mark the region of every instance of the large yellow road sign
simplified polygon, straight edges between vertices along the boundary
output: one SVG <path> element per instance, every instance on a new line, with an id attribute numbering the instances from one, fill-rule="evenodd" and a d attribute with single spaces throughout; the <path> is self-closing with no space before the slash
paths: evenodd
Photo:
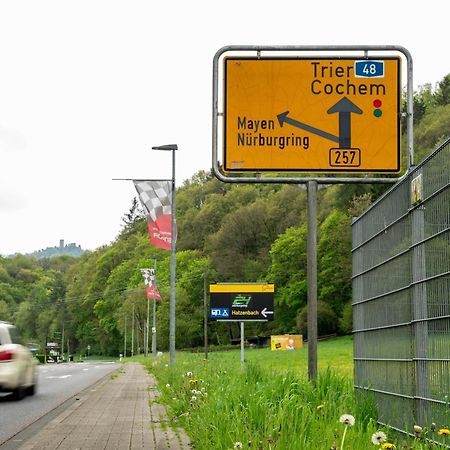
<path id="1" fill-rule="evenodd" d="M 315 172 L 344 172 L 399 173 L 400 167 L 400 57 L 383 57 L 374 59 L 340 58 L 264 58 L 226 57 L 224 61 L 225 68 L 224 117 L 224 170 L 230 172 L 279 172 L 292 171 Z"/>

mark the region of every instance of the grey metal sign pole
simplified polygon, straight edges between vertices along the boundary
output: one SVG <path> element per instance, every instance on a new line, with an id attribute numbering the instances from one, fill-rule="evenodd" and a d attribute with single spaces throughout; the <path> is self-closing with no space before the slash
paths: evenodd
<path id="1" fill-rule="evenodd" d="M 311 179 L 307 184 L 308 218 L 307 241 L 307 310 L 308 355 L 308 378 L 315 383 L 317 376 L 317 337 L 318 333 L 317 326 L 317 181 Z"/>
<path id="2" fill-rule="evenodd" d="M 244 333 L 244 322 L 240 322 L 240 334 L 241 342 L 240 340 L 241 356 L 241 367 L 243 370 L 244 366 L 244 340 L 245 342 Z"/>

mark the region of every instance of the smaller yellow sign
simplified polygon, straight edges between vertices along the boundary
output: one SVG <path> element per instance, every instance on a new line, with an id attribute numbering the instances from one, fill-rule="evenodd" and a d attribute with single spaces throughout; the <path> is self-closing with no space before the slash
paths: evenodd
<path id="1" fill-rule="evenodd" d="M 275 335 L 271 337 L 271 350 L 288 350 L 301 349 L 303 346 L 303 340 L 302 335 Z"/>

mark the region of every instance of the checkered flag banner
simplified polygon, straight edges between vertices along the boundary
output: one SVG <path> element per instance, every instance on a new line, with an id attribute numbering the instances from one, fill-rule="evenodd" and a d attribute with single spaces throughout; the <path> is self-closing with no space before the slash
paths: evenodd
<path id="1" fill-rule="evenodd" d="M 143 277 L 146 288 L 147 287 L 153 284 L 155 280 L 155 270 L 153 269 L 141 269 L 141 273 Z"/>
<path id="2" fill-rule="evenodd" d="M 172 216 L 171 212 L 172 204 L 172 181 L 161 181 L 143 180 L 145 181 L 132 180 L 138 193 L 140 201 L 147 214 L 149 235 L 151 245 L 167 250 L 171 250 L 172 234 Z M 176 239 L 176 231 L 174 238 L 174 242 Z"/>
<path id="3" fill-rule="evenodd" d="M 138 193 L 142 205 L 153 222 L 156 222 L 157 219 L 164 214 L 171 214 L 171 203 L 172 185 L 171 181 L 140 181 L 132 180 Z"/>

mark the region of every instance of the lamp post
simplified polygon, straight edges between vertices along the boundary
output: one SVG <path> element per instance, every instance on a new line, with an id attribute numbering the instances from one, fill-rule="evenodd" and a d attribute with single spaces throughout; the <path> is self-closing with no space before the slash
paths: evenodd
<path id="1" fill-rule="evenodd" d="M 152 333 L 152 353 L 153 357 L 156 357 L 156 352 L 157 348 L 156 343 L 156 331 L 157 333 L 156 326 L 156 267 L 157 257 L 153 255 L 154 263 L 154 268 L 153 289 L 153 312 Z"/>
<path id="2" fill-rule="evenodd" d="M 175 151 L 179 149 L 176 144 L 168 144 L 170 145 L 155 146 L 151 148 L 155 150 L 172 151 L 172 186 L 171 217 L 171 265 L 170 288 L 170 300 L 169 323 L 169 345 L 170 365 L 175 364 L 175 273 L 176 269 L 175 252 L 175 235 L 176 231 L 175 204 L 176 199 L 175 192 Z"/>

